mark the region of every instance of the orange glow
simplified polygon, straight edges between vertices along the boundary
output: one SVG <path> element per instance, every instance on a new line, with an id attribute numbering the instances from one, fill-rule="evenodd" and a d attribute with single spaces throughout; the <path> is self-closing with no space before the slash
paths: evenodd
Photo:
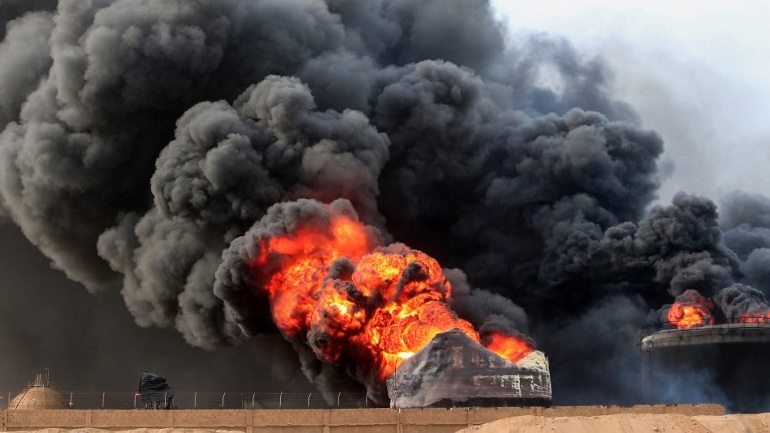
<path id="1" fill-rule="evenodd" d="M 709 311 L 701 305 L 686 305 L 675 302 L 670 308 L 667 316 L 670 323 L 676 326 L 677 329 L 683 329 L 705 325 L 714 325 L 714 319 Z"/>
<path id="2" fill-rule="evenodd" d="M 456 328 L 476 342 L 480 342 L 479 334 L 469 322 L 459 318 L 450 308 L 451 286 L 437 261 L 429 256 L 400 244 L 378 249 L 367 227 L 350 217 L 333 215 L 330 220 L 297 228 L 290 234 L 264 239 L 259 243 L 259 254 L 253 263 L 256 274 L 268 296 L 274 321 L 281 332 L 291 340 L 306 340 L 319 358 L 331 363 L 345 359 L 372 364 L 377 380 L 384 380 L 405 360 L 420 350 L 438 334 Z M 516 362 L 534 350 L 526 341 L 496 333 L 489 341 L 489 348 L 504 357 Z"/>
<path id="3" fill-rule="evenodd" d="M 667 313 L 667 318 L 670 324 L 674 326 L 678 329 L 685 329 L 698 326 L 713 325 L 715 320 L 712 312 L 717 308 L 713 302 L 695 290 L 688 289 L 676 297 L 675 301 L 670 307 Z"/>
<path id="4" fill-rule="evenodd" d="M 741 316 L 737 319 L 737 322 L 744 323 L 770 323 L 770 312 L 767 312 L 763 314 L 752 313 L 754 314 L 745 314 Z"/>
<path id="5" fill-rule="evenodd" d="M 332 219 L 330 230 L 326 232 L 309 227 L 300 228 L 291 236 L 286 236 L 269 238 L 262 246 L 262 255 L 255 261 L 265 270 L 273 272 L 265 286 L 270 298 L 272 314 L 278 328 L 289 338 L 295 338 L 307 332 L 311 314 L 318 299 L 318 293 L 329 266 L 340 257 L 347 257 L 356 261 L 371 248 L 364 226 L 346 216 L 340 216 Z M 270 259 L 279 256 L 278 269 L 272 269 L 275 264 Z"/>
<path id="6" fill-rule="evenodd" d="M 498 333 L 493 333 L 486 337 L 485 338 L 485 344 L 487 348 L 509 360 L 515 363 L 518 362 L 534 350 L 530 343 L 526 339 Z"/>

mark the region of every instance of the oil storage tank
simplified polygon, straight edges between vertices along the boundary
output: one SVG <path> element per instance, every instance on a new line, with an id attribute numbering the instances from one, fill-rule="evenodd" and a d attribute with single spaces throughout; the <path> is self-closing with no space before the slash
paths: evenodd
<path id="1" fill-rule="evenodd" d="M 392 408 L 428 407 L 485 406 L 551 406 L 551 386 L 548 362 L 544 354 L 535 350 L 516 363 L 502 357 L 474 341 L 458 330 L 451 330 L 438 335 L 421 350 L 403 362 L 387 380 L 387 388 Z"/>
<path id="2" fill-rule="evenodd" d="M 665 329 L 643 333 L 641 343 L 644 390 L 650 403 L 723 403 L 729 412 L 765 412 L 770 410 L 770 324 L 741 322 L 698 326 L 681 329 Z"/>
<path id="3" fill-rule="evenodd" d="M 68 401 L 59 391 L 54 388 L 48 379 L 41 374 L 38 374 L 33 382 L 30 383 L 8 403 L 8 410 L 30 410 L 53 409 L 64 409 L 68 407 Z"/>

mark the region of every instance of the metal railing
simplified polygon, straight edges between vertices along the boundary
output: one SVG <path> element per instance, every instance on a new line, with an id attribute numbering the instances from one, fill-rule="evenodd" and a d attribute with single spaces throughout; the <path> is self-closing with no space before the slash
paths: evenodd
<path id="1" fill-rule="evenodd" d="M 721 318 L 715 321 L 714 325 L 708 324 L 703 324 L 697 325 L 687 328 L 681 328 L 681 330 L 694 329 L 703 328 L 701 327 L 725 324 L 734 324 L 745 325 L 746 328 L 755 327 L 759 324 L 765 324 L 770 326 L 770 318 L 763 316 L 744 316 L 737 318 Z M 668 321 L 661 321 L 644 324 L 641 328 L 641 336 L 642 338 L 653 334 L 663 330 L 674 329 L 678 329 L 675 325 Z"/>
<path id="2" fill-rule="evenodd" d="M 275 392 L 271 393 L 245 392 L 176 391 L 173 397 L 173 403 L 176 409 L 261 409 L 338 408 L 351 408 L 374 407 L 373 403 L 367 399 L 365 393 L 338 392 L 337 394 L 324 396 L 320 393 Z M 74 409 L 150 409 L 153 405 L 147 405 L 143 402 L 140 394 L 133 392 L 112 392 L 70 391 L 61 393 L 67 401 L 67 406 Z M 0 409 L 7 409 L 11 396 L 10 392 L 0 400 Z"/>

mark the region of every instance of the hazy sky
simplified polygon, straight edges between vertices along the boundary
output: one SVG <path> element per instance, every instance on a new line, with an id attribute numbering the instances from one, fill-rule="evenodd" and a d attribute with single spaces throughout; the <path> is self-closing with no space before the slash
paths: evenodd
<path id="1" fill-rule="evenodd" d="M 663 164 L 673 164 L 673 170 L 660 191 L 660 200 L 667 203 L 675 192 L 682 190 L 711 197 L 718 201 L 721 195 L 737 189 L 765 194 L 770 190 L 770 123 L 766 120 L 770 109 L 770 31 L 766 19 L 770 14 L 770 3 L 759 1 L 702 1 L 697 4 L 655 0 L 636 0 L 624 1 L 594 0 L 575 2 L 548 0 L 529 2 L 491 1 L 510 23 L 514 39 L 535 31 L 567 37 L 577 50 L 589 56 L 601 56 L 614 71 L 614 95 L 632 104 L 642 118 L 644 126 L 658 131 L 667 143 Z"/>

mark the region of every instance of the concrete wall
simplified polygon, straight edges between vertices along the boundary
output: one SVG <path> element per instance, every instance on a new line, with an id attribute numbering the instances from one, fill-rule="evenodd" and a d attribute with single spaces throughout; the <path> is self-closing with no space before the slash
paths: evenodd
<path id="1" fill-rule="evenodd" d="M 687 415 L 722 415 L 726 412 L 721 405 L 665 405 L 622 407 L 614 406 L 586 406 L 511 408 L 400 409 L 361 409 L 203 410 L 9 410 L 0 411 L 0 431 L 15 431 L 51 428 L 70 429 L 92 427 L 106 430 L 153 429 L 172 428 L 240 431 L 246 433 L 280 432 L 285 433 L 450 433 L 469 426 L 481 424 L 508 417 L 530 415 L 551 417 L 574 416 L 593 416 L 623 413 L 677 413 Z"/>

